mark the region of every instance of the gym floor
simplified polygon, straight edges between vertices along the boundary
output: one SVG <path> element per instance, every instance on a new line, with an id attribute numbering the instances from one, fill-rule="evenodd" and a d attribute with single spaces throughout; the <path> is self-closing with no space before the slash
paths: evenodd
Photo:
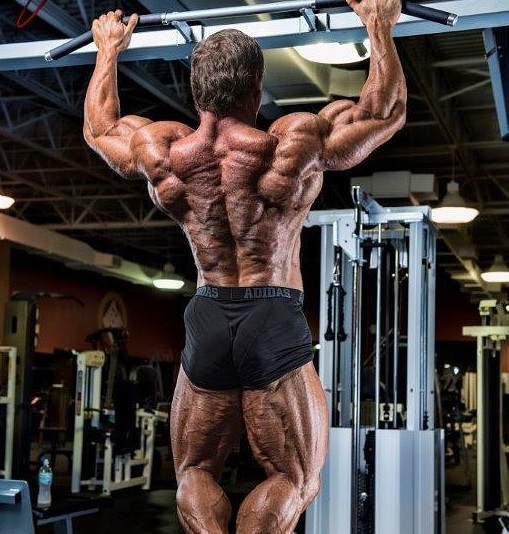
<path id="1" fill-rule="evenodd" d="M 112 505 L 92 515 L 74 518 L 73 523 L 73 534 L 110 534 L 115 531 L 124 534 L 184 534 L 176 518 L 175 493 L 176 487 L 172 464 L 164 449 L 162 467 L 150 490 L 144 491 L 139 488 L 133 488 L 113 492 Z M 502 529 L 496 518 L 488 519 L 482 524 L 472 522 L 472 514 L 475 509 L 475 488 L 469 481 L 475 478 L 475 466 L 472 461 L 468 471 L 462 465 L 446 468 L 446 534 L 500 534 Z M 234 507 L 240 503 L 243 497 L 262 475 L 252 466 L 241 466 L 237 471 L 231 470 L 226 473 L 224 484 Z M 60 458 L 55 467 L 55 486 L 53 494 L 56 498 L 69 491 L 70 483 L 64 459 Z M 36 527 L 36 534 L 52 534 L 53 530 L 50 525 Z M 302 520 L 297 529 L 297 534 L 304 534 Z"/>

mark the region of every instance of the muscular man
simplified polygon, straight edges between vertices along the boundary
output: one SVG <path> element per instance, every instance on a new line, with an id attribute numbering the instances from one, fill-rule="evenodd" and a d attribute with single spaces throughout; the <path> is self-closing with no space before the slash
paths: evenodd
<path id="1" fill-rule="evenodd" d="M 345 170 L 359 163 L 403 126 L 405 119 L 406 85 L 391 33 L 400 13 L 400 0 L 348 0 L 367 28 L 372 51 L 368 78 L 357 103 L 347 100 L 334 101 L 317 114 L 295 112 L 275 121 L 267 132 L 254 128 L 262 92 L 263 56 L 255 41 L 235 29 L 218 32 L 196 46 L 192 56 L 191 85 L 200 121 L 197 129 L 172 121 L 155 122 L 136 116 L 120 116 L 116 71 L 117 55 L 127 48 L 138 18 L 134 14 L 126 25 L 122 24 L 120 10 L 103 15 L 93 23 L 93 37 L 98 48 L 96 65 L 86 96 L 84 134 L 87 141 L 124 179 L 145 178 L 153 203 L 178 222 L 190 242 L 198 273 L 198 290 L 185 311 L 186 341 L 171 413 L 172 446 L 178 483 L 177 500 L 179 518 L 186 533 L 226 533 L 232 506 L 218 483 L 227 456 L 245 428 L 253 453 L 268 477 L 245 498 L 237 515 L 237 534 L 289 534 L 319 489 L 319 475 L 327 450 L 328 420 L 322 387 L 312 364 L 311 339 L 301 308 L 303 287 L 299 262 L 300 236 L 303 223 L 322 186 L 323 170 Z"/>

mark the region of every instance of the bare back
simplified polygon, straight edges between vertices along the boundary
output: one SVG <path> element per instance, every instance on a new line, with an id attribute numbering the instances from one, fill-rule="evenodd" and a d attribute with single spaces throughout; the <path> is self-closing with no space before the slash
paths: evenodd
<path id="1" fill-rule="evenodd" d="M 261 79 L 226 118 L 216 116 L 205 106 L 201 107 L 200 125 L 196 131 L 183 124 L 169 121 L 155 122 L 133 115 L 121 116 L 117 85 L 117 55 L 127 48 L 138 19 L 132 14 L 127 25 L 120 23 L 122 11 L 110 12 L 93 22 L 94 41 L 98 49 L 96 64 L 85 99 L 84 137 L 90 146 L 119 174 L 127 179 L 144 177 L 149 183 L 149 190 L 154 203 L 180 223 L 189 240 L 198 271 L 198 282 L 224 286 L 279 285 L 302 289 L 299 260 L 300 232 L 307 214 L 321 187 L 323 170 L 342 170 L 356 166 L 404 125 L 406 105 L 406 84 L 392 35 L 392 28 L 401 14 L 400 0 L 347 0 L 366 27 L 373 46 L 368 75 L 357 103 L 347 100 L 333 101 L 317 114 L 297 113 L 278 119 L 266 133 L 253 128 L 261 101 Z"/>
<path id="2" fill-rule="evenodd" d="M 136 159 L 149 181 L 153 202 L 179 223 L 189 240 L 198 270 L 198 285 L 205 284 L 224 286 L 274 285 L 302 289 L 299 258 L 300 233 L 307 214 L 322 185 L 322 175 L 317 164 L 317 155 L 321 153 L 320 143 L 306 121 L 320 121 L 314 114 L 300 114 L 284 124 L 280 134 L 277 123 L 267 134 L 233 118 L 220 119 L 206 113 L 197 131 L 188 128 L 187 134 L 174 140 L 176 123 L 155 122 L 139 130 L 131 145 L 137 153 Z"/>

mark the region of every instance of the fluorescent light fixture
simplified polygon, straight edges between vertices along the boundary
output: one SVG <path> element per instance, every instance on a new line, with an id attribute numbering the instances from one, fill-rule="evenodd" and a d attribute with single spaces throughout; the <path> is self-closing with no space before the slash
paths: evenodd
<path id="1" fill-rule="evenodd" d="M 4 194 L 0 191 L 0 210 L 4 210 L 8 209 L 13 205 L 15 201 L 14 198 Z"/>
<path id="2" fill-rule="evenodd" d="M 279 106 L 305 105 L 320 104 L 324 104 L 330 102 L 331 98 L 328 96 L 318 96 L 314 97 L 297 97 L 291 98 L 275 99 L 274 103 Z"/>
<path id="3" fill-rule="evenodd" d="M 496 255 L 493 263 L 489 269 L 481 274 L 481 278 L 486 282 L 493 283 L 509 283 L 509 268 L 504 262 L 502 255 Z"/>
<path id="4" fill-rule="evenodd" d="M 437 224 L 465 224 L 470 222 L 478 216 L 479 212 L 476 208 L 468 206 L 464 198 L 459 193 L 459 186 L 456 181 L 452 180 L 447 184 L 447 193 L 437 207 L 432 209 L 432 221 Z"/>
<path id="5" fill-rule="evenodd" d="M 162 290 L 178 290 L 182 288 L 185 283 L 182 277 L 174 272 L 174 265 L 168 263 L 163 266 L 163 271 L 156 275 L 152 282 L 155 287 Z"/>
<path id="6" fill-rule="evenodd" d="M 295 47 L 295 49 L 300 56 L 309 61 L 327 64 L 350 64 L 365 60 L 370 57 L 370 44 L 369 39 L 365 39 L 362 43 L 318 43 Z"/>
<path id="7" fill-rule="evenodd" d="M 172 278 L 168 278 L 164 277 L 166 278 L 161 278 L 153 280 L 153 284 L 156 288 L 164 290 L 177 290 L 181 289 L 184 285 L 184 281 L 182 279 Z"/>

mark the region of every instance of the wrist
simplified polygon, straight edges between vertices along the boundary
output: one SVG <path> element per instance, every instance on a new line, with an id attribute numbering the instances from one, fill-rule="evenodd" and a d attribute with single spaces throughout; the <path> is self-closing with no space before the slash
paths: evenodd
<path id="1" fill-rule="evenodd" d="M 383 53 L 388 46 L 392 46 L 393 40 L 392 29 L 393 25 L 387 20 L 381 20 L 377 18 L 371 22 L 367 27 L 368 38 L 370 39 L 371 45 L 372 53 L 377 50 Z"/>
<path id="2" fill-rule="evenodd" d="M 377 16 L 373 16 L 365 24 L 368 34 L 383 35 L 392 36 L 392 29 L 394 25 L 388 18 L 384 17 Z"/>
<path id="3" fill-rule="evenodd" d="M 97 61 L 106 62 L 116 62 L 119 54 L 117 50 L 113 48 L 103 49 L 105 48 L 98 48 L 97 55 Z"/>

